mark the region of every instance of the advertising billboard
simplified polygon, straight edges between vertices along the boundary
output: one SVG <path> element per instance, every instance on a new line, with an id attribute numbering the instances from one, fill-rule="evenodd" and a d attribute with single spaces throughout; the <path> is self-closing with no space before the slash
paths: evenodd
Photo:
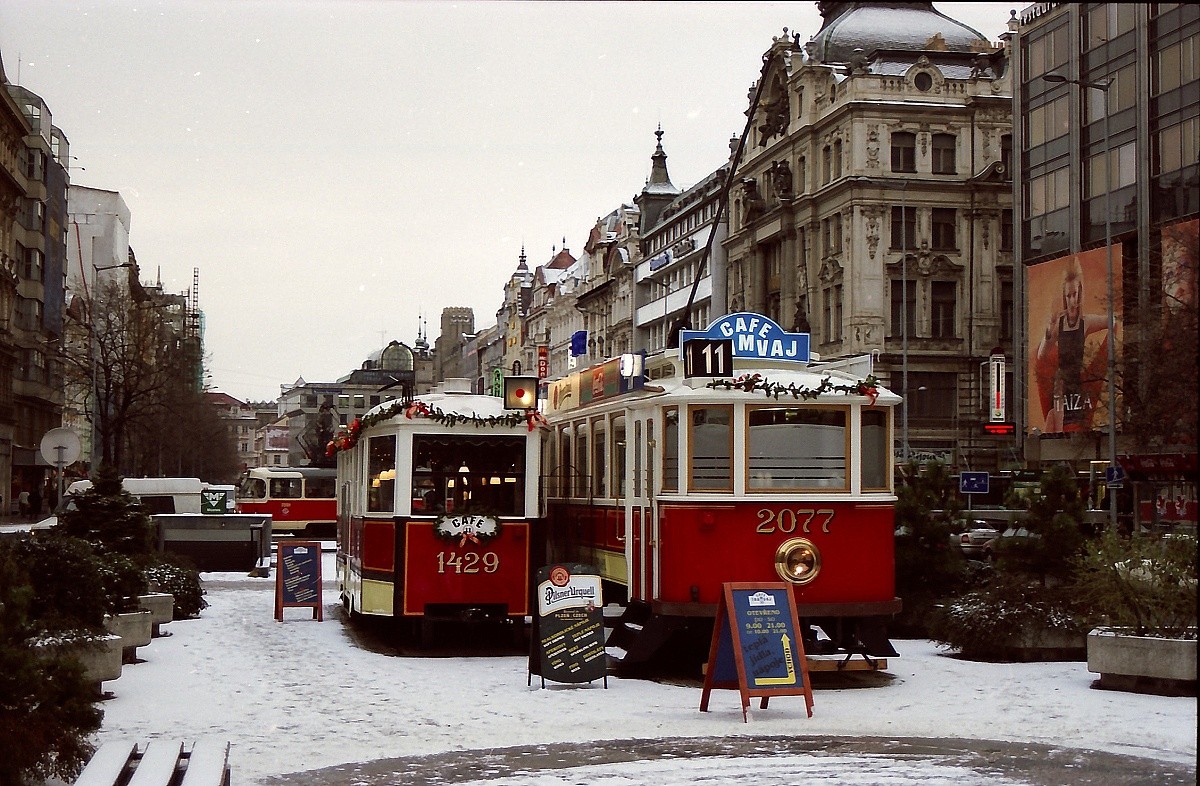
<path id="1" fill-rule="evenodd" d="M 1028 377 L 1027 427 L 1031 433 L 1062 433 L 1091 431 L 1106 425 L 1108 401 L 1106 379 L 1108 360 L 1108 261 L 1106 248 L 1099 248 L 1053 260 L 1027 268 L 1029 360 Z M 1121 352 L 1121 273 L 1122 251 L 1119 244 L 1112 247 L 1113 318 L 1116 329 L 1113 342 L 1118 360 Z"/>

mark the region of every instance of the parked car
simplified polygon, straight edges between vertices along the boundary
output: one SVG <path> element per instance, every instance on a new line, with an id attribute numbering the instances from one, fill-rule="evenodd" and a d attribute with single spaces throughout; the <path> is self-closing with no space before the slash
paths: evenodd
<path id="1" fill-rule="evenodd" d="M 985 558 L 984 547 L 1001 533 L 994 525 L 984 520 L 974 520 L 969 522 L 969 527 L 960 533 L 951 533 L 951 542 L 959 546 L 966 557 L 970 558 L 981 559 Z"/>
<path id="2" fill-rule="evenodd" d="M 982 549 L 982 554 L 983 558 L 989 561 L 994 561 L 999 544 L 1002 540 L 1016 538 L 1038 538 L 1042 536 L 1037 533 L 1031 533 L 1026 527 L 1009 527 L 983 544 Z"/>

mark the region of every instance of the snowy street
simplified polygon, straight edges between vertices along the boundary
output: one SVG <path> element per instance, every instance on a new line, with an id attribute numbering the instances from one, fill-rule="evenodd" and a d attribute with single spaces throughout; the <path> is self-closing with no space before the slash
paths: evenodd
<path id="1" fill-rule="evenodd" d="M 213 737 L 230 741 L 234 784 L 382 783 L 597 784 L 672 784 L 725 783 L 742 778 L 766 786 L 812 780 L 845 783 L 1074 783 L 1089 750 L 1142 758 L 1128 780 L 1120 775 L 1119 759 L 1099 757 L 1087 766 L 1111 775 L 1103 783 L 1195 783 L 1197 700 L 1094 690 L 1085 663 L 986 664 L 950 658 L 930 641 L 895 641 L 901 657 L 888 663 L 894 678 L 879 687 L 814 690 L 814 717 L 806 718 L 803 698 L 776 697 L 764 711 L 754 702 L 744 725 L 736 691 L 714 691 L 709 713 L 699 713 L 700 687 L 609 677 L 609 687 L 527 683 L 526 658 L 520 655 L 461 658 L 401 657 L 356 646 L 337 603 L 332 554 L 324 554 L 324 622 L 315 622 L 309 609 L 286 609 L 283 623 L 273 619 L 274 579 L 252 579 L 239 574 L 204 574 L 209 606 L 198 619 L 172 622 L 116 680 L 103 684 L 115 696 L 102 704 L 106 716 L 96 740 Z M 496 749 L 530 746 L 511 757 Z M 969 750 L 962 740 L 993 740 Z M 408 757 L 430 757 L 424 770 Z M 319 776 L 296 773 L 337 767 Z"/>

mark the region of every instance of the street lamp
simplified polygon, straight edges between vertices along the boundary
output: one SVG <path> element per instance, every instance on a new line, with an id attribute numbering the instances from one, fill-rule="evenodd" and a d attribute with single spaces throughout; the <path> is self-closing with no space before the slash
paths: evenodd
<path id="1" fill-rule="evenodd" d="M 1042 76 L 1045 81 L 1051 83 L 1069 83 L 1081 87 L 1099 90 L 1104 94 L 1104 117 L 1103 124 L 1105 167 L 1105 197 L 1104 201 L 1106 257 L 1107 295 L 1107 356 L 1108 428 L 1108 457 L 1110 477 L 1116 479 L 1116 455 L 1115 326 L 1114 275 L 1111 220 L 1112 154 L 1110 147 L 1109 122 L 1109 90 L 1115 81 L 1111 78 L 1101 81 L 1092 81 L 1069 78 L 1060 74 L 1048 73 Z M 1109 488 L 1108 493 L 1111 526 L 1117 527 L 1117 509 L 1115 489 Z"/>

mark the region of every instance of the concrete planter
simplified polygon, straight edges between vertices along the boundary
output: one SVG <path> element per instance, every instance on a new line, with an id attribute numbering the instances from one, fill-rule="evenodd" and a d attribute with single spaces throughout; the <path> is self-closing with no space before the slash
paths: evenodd
<path id="1" fill-rule="evenodd" d="M 136 651 L 138 647 L 148 645 L 152 639 L 153 623 L 151 611 L 140 611 L 107 616 L 104 621 L 105 629 L 111 633 L 121 637 L 124 663 L 136 663 Z"/>
<path id="2" fill-rule="evenodd" d="M 55 642 L 43 642 L 37 645 L 40 650 L 76 659 L 83 667 L 86 681 L 96 686 L 98 693 L 102 682 L 117 679 L 122 675 L 122 637 L 109 633 L 90 640 L 79 640 Z"/>
<path id="3" fill-rule="evenodd" d="M 1003 659 L 1024 662 L 1050 662 L 1083 661 L 1086 653 L 1086 638 L 1083 633 L 1054 629 L 1043 629 L 1034 631 L 1023 631 L 1008 638 L 994 655 Z"/>
<path id="4" fill-rule="evenodd" d="M 1089 671 L 1100 675 L 1095 687 L 1133 692 L 1175 695 L 1197 695 L 1197 640 L 1138 636 L 1120 629 L 1098 628 L 1089 633 L 1087 639 L 1087 662 Z"/>
<path id="5" fill-rule="evenodd" d="M 160 625 L 172 621 L 173 617 L 174 601 L 173 595 L 166 593 L 152 593 L 138 596 L 138 604 L 140 609 L 150 611 L 152 620 L 152 636 L 156 637 L 161 636 Z"/>

